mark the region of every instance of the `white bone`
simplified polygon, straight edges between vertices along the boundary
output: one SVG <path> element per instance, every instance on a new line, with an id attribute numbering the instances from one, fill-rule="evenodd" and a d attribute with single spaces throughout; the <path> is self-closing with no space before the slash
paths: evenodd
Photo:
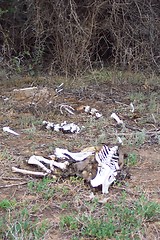
<path id="1" fill-rule="evenodd" d="M 70 152 L 66 149 L 56 148 L 54 152 L 54 154 L 55 154 L 57 158 L 66 159 L 66 158 L 69 159 L 70 159 L 70 158 L 75 160 L 76 161 L 82 161 L 88 157 L 92 155 L 93 155 L 94 151 L 86 152 L 82 152 L 74 153 Z"/>
<path id="2" fill-rule="evenodd" d="M 52 170 L 53 172 L 54 168 L 53 166 L 57 167 L 63 170 L 65 170 L 69 164 L 69 162 L 67 161 L 63 162 L 65 163 L 55 162 L 57 161 L 47 159 L 41 156 L 37 156 L 33 155 L 33 157 L 32 155 L 28 161 L 29 164 L 34 164 L 40 167 L 45 171 L 49 173 L 52 172 L 44 166 L 41 162 L 45 163 L 49 165 L 51 170 Z"/>
<path id="3" fill-rule="evenodd" d="M 133 114 L 135 110 L 133 103 L 131 101 L 130 105 L 131 109 L 132 110 L 130 110 Z"/>
<path id="4" fill-rule="evenodd" d="M 95 116 L 97 119 L 103 116 L 102 115 L 102 114 L 98 112 L 97 113 L 96 111 Z"/>
<path id="5" fill-rule="evenodd" d="M 51 129 L 57 132 L 62 131 L 64 133 L 79 133 L 80 131 L 80 127 L 74 123 L 68 123 L 65 121 L 60 124 L 55 124 L 51 122 L 47 121 L 43 121 L 42 123 L 46 128 L 46 129 L 50 130 Z"/>
<path id="6" fill-rule="evenodd" d="M 116 113 L 112 113 L 111 115 L 111 119 L 112 117 L 117 123 L 118 124 L 120 125 L 124 123 L 123 122 L 118 116 Z"/>
<path id="7" fill-rule="evenodd" d="M 97 173 L 95 178 L 90 181 L 92 187 L 96 187 L 100 185 L 102 185 L 102 193 L 108 193 L 108 189 L 111 184 L 115 179 L 116 174 L 117 176 L 117 171 L 115 171 L 119 169 L 119 167 L 118 163 L 115 159 L 113 166 L 113 162 L 111 165 L 111 161 L 114 155 L 118 149 L 118 146 L 116 146 L 109 149 L 107 147 L 108 151 L 107 155 L 104 154 L 104 148 L 102 148 L 97 154 L 96 152 L 95 158 L 98 163 L 98 168 Z"/>
<path id="8" fill-rule="evenodd" d="M 36 87 L 27 87 L 29 88 L 24 88 L 16 89 L 12 90 L 15 92 L 20 91 L 32 90 L 39 89 Z"/>
<path id="9" fill-rule="evenodd" d="M 45 125 L 46 125 L 46 129 L 51 130 L 49 129 L 54 128 L 54 126 L 55 126 L 53 122 L 45 121 L 43 121 L 42 124 Z"/>
<path id="10" fill-rule="evenodd" d="M 68 155 L 68 150 L 67 149 L 55 148 L 54 155 L 58 158 L 63 159 L 67 159 L 65 158 L 69 159 L 70 158 L 65 155 L 67 153 Z"/>
<path id="11" fill-rule="evenodd" d="M 12 171 L 16 173 L 20 173 L 28 175 L 43 176 L 45 176 L 49 173 L 37 172 L 31 171 L 23 169 L 15 168 L 17 167 L 12 167 Z"/>
<path id="12" fill-rule="evenodd" d="M 112 176 L 113 172 L 114 171 L 110 168 L 111 167 L 101 162 L 97 159 L 97 156 L 96 159 L 99 164 L 99 165 L 96 177 L 90 181 L 92 186 L 92 187 L 96 187 L 100 185 L 102 185 L 102 193 L 108 193 L 108 189 L 110 185 L 109 178 L 109 176 Z"/>
<path id="13" fill-rule="evenodd" d="M 68 131 L 68 132 L 73 133 L 79 133 L 80 131 L 80 130 L 79 126 L 73 123 L 69 123 L 71 124 L 66 124 L 62 126 L 62 130 L 64 133 Z"/>
<path id="14" fill-rule="evenodd" d="M 85 106 L 84 109 L 85 112 L 88 113 L 90 112 L 91 108 L 90 106 Z"/>
<path id="15" fill-rule="evenodd" d="M 123 145 L 123 141 L 122 140 L 118 135 L 117 139 L 118 143 L 122 145 Z"/>
<path id="16" fill-rule="evenodd" d="M 51 130 L 49 129 L 54 128 L 54 123 L 52 123 L 48 122 L 46 128 L 46 129 Z"/>
<path id="17" fill-rule="evenodd" d="M 20 135 L 14 131 L 9 128 L 11 127 L 3 127 L 3 131 L 6 132 L 8 132 L 17 136 Z"/>
<path id="18" fill-rule="evenodd" d="M 67 162 L 66 160 L 64 163 L 53 161 L 55 160 L 51 160 L 51 164 L 50 162 L 51 166 L 53 166 L 57 167 L 63 170 L 65 170 L 69 164 L 68 160 Z"/>
<path id="19" fill-rule="evenodd" d="M 61 83 L 56 89 L 56 91 L 55 89 L 56 93 L 61 93 L 59 92 L 63 91 L 63 88 L 61 88 L 64 84 L 65 83 Z"/>
<path id="20" fill-rule="evenodd" d="M 44 166 L 41 162 L 41 160 L 42 162 L 44 158 L 40 156 L 36 156 L 35 155 L 31 156 L 27 162 L 29 163 L 27 164 L 31 164 L 36 165 L 43 169 L 45 172 L 50 173 L 51 173 L 51 170 L 50 170 Z"/>
<path id="21" fill-rule="evenodd" d="M 60 124 L 55 124 L 54 127 L 54 131 L 59 132 L 61 128 Z"/>
<path id="22" fill-rule="evenodd" d="M 91 108 L 90 110 L 90 114 L 93 115 L 97 113 L 99 111 L 95 108 Z"/>
<path id="23" fill-rule="evenodd" d="M 67 162 L 66 160 L 64 163 L 53 161 L 55 160 L 50 160 L 40 156 L 37 156 L 37 158 L 38 160 L 43 162 L 51 166 L 50 167 L 50 168 L 53 172 L 54 168 L 53 166 L 54 166 L 63 170 L 65 170 L 69 164 L 68 160 Z"/>
<path id="24" fill-rule="evenodd" d="M 62 115 L 63 113 L 62 107 L 63 109 L 64 107 L 64 111 L 65 110 L 69 113 L 73 115 L 74 115 L 74 113 L 75 109 L 72 107 L 68 105 L 61 105 L 60 107 L 60 111 Z"/>

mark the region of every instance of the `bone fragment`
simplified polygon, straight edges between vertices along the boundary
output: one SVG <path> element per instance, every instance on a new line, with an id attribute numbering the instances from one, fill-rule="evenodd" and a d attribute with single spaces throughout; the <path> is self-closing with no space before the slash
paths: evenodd
<path id="1" fill-rule="evenodd" d="M 27 170 L 14 167 L 12 167 L 12 172 L 19 173 L 27 175 L 43 176 L 45 176 L 49 173 L 37 172 Z"/>
<path id="2" fill-rule="evenodd" d="M 74 115 L 75 109 L 72 107 L 68 105 L 67 105 L 64 104 L 60 106 L 60 110 L 61 114 L 63 114 L 63 110 L 61 109 L 63 109 L 67 112 L 72 115 Z"/>
<path id="3" fill-rule="evenodd" d="M 28 87 L 26 88 L 15 89 L 12 91 L 16 92 L 17 91 L 22 91 L 33 90 L 37 89 L 36 90 L 39 88 L 35 87 Z"/>
<path id="4" fill-rule="evenodd" d="M 118 116 L 116 113 L 112 113 L 111 115 L 111 119 L 112 118 L 116 121 L 118 125 L 122 125 L 123 123 L 123 122 Z"/>
<path id="5" fill-rule="evenodd" d="M 3 131 L 6 132 L 13 134 L 17 136 L 20 135 L 14 131 L 9 128 L 11 127 L 3 127 Z"/>
<path id="6" fill-rule="evenodd" d="M 98 112 L 97 113 L 96 111 L 95 116 L 97 120 L 98 118 L 102 117 L 102 114 Z"/>
<path id="7" fill-rule="evenodd" d="M 28 161 L 29 164 L 33 164 L 37 165 L 43 169 L 45 171 L 49 173 L 52 172 L 49 169 L 44 166 L 41 162 L 42 162 L 49 165 L 51 170 L 52 170 L 53 172 L 54 168 L 53 166 L 57 167 L 63 170 L 65 170 L 69 164 L 68 160 L 67 162 L 66 160 L 64 163 L 53 161 L 55 160 L 50 160 L 45 158 L 41 156 L 37 156 L 33 155 L 33 157 L 32 155 Z"/>
<path id="8" fill-rule="evenodd" d="M 123 145 L 123 140 L 122 142 L 121 136 L 120 138 L 118 135 L 117 140 L 120 145 Z"/>
<path id="9" fill-rule="evenodd" d="M 80 131 L 79 125 L 78 127 L 76 124 L 72 123 L 68 124 L 65 124 L 62 128 L 62 132 L 65 133 L 69 132 L 70 133 L 79 133 Z"/>
<path id="10" fill-rule="evenodd" d="M 68 159 L 72 159 L 76 161 L 82 161 L 88 157 L 92 155 L 93 155 L 94 151 L 82 152 L 74 153 L 70 152 L 66 149 L 56 148 L 54 154 L 55 154 L 57 158 L 66 159 L 66 158 Z"/>
<path id="11" fill-rule="evenodd" d="M 131 101 L 130 106 L 131 109 L 130 110 L 133 114 L 135 110 L 133 103 Z"/>
<path id="12" fill-rule="evenodd" d="M 31 164 L 36 165 L 43 169 L 45 172 L 50 173 L 51 173 L 51 170 L 50 170 L 44 166 L 41 162 L 41 161 L 45 162 L 43 160 L 44 158 L 40 156 L 36 156 L 34 155 L 32 156 L 31 156 L 27 162 L 29 163 L 27 164 Z"/>
<path id="13" fill-rule="evenodd" d="M 63 91 L 62 85 L 63 87 L 64 83 L 61 83 L 56 89 L 56 91 L 55 89 L 56 93 L 61 93 L 59 92 Z"/>
<path id="14" fill-rule="evenodd" d="M 91 107 L 89 106 L 85 106 L 84 109 L 85 112 L 88 113 L 90 112 Z"/>

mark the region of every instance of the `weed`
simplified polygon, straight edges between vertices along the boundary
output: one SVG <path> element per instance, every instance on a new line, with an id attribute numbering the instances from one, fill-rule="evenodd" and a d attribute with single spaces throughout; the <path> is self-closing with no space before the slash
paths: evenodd
<path id="1" fill-rule="evenodd" d="M 47 178 L 43 178 L 42 180 L 37 182 L 33 181 L 31 181 L 28 183 L 28 187 L 30 191 L 40 193 L 45 200 L 47 200 L 51 198 L 51 196 L 52 198 L 55 192 L 55 190 L 51 184 L 52 183 L 56 181 L 53 179 Z"/>
<path id="2" fill-rule="evenodd" d="M 140 133 L 139 131 L 134 134 L 131 134 L 130 138 L 128 142 L 129 142 L 129 145 L 133 145 L 140 146 L 144 144 L 146 139 L 146 132 L 144 128 Z"/>
<path id="3" fill-rule="evenodd" d="M 63 202 L 61 205 L 62 210 L 63 209 L 67 209 L 69 207 L 69 203 L 67 202 Z"/>
<path id="4" fill-rule="evenodd" d="M 84 179 L 80 177 L 76 176 L 71 176 L 70 179 L 71 184 L 73 184 L 84 183 Z"/>
<path id="5" fill-rule="evenodd" d="M 143 132 L 137 132 L 135 138 L 135 144 L 138 146 L 142 145 L 143 144 L 144 144 L 146 136 L 145 130 L 141 131 Z"/>
<path id="6" fill-rule="evenodd" d="M 61 190 L 64 195 L 68 195 L 69 189 L 67 186 L 63 186 L 61 189 Z"/>
<path id="7" fill-rule="evenodd" d="M 0 153 L 0 160 L 5 160 L 3 159 L 7 160 L 5 159 L 9 160 L 12 160 L 13 159 L 10 153 L 7 149 L 5 149 L 1 152 Z"/>
<path id="8" fill-rule="evenodd" d="M 125 161 L 125 163 L 129 168 L 129 166 L 133 166 L 137 164 L 137 157 L 136 153 L 130 153 Z"/>
<path id="9" fill-rule="evenodd" d="M 11 200 L 5 199 L 1 201 L 0 202 L 0 209 L 10 209 L 14 208 L 16 204 L 16 200 Z"/>
<path id="10" fill-rule="evenodd" d="M 76 218 L 74 216 L 70 215 L 71 216 L 65 216 L 61 217 L 60 224 L 60 228 L 62 229 L 66 228 L 70 230 L 76 230 L 78 227 L 78 222 Z"/>

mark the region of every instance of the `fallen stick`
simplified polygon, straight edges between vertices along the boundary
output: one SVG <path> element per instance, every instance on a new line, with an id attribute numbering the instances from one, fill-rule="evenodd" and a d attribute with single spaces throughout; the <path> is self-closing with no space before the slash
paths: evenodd
<path id="1" fill-rule="evenodd" d="M 22 178 L 14 178 L 10 177 L 12 178 L 8 177 L 0 177 L 0 179 L 7 181 L 18 181 L 25 180 Z"/>
<path id="2" fill-rule="evenodd" d="M 21 169 L 14 167 L 12 167 L 12 172 L 19 173 L 27 175 L 41 176 L 45 176 L 49 173 L 37 172 L 36 172 L 28 170 Z"/>
<path id="3" fill-rule="evenodd" d="M 1 185 L 0 188 L 8 188 L 16 186 L 24 185 L 28 183 L 29 182 L 24 182 L 15 184 L 3 185 L 5 186 Z"/>

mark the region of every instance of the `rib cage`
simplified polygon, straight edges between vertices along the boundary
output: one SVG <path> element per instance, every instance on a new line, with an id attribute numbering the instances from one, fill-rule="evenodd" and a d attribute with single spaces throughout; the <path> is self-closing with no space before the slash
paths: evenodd
<path id="1" fill-rule="evenodd" d="M 118 146 L 115 146 L 111 148 L 107 147 L 109 146 L 104 145 L 98 153 L 97 152 L 95 157 L 98 164 L 97 174 L 95 178 L 91 180 L 91 185 L 94 187 L 98 187 L 96 186 L 102 185 L 102 193 L 108 193 L 108 189 L 111 184 L 116 178 L 115 178 L 117 174 L 117 170 L 119 170 L 118 159 L 119 161 Z"/>

